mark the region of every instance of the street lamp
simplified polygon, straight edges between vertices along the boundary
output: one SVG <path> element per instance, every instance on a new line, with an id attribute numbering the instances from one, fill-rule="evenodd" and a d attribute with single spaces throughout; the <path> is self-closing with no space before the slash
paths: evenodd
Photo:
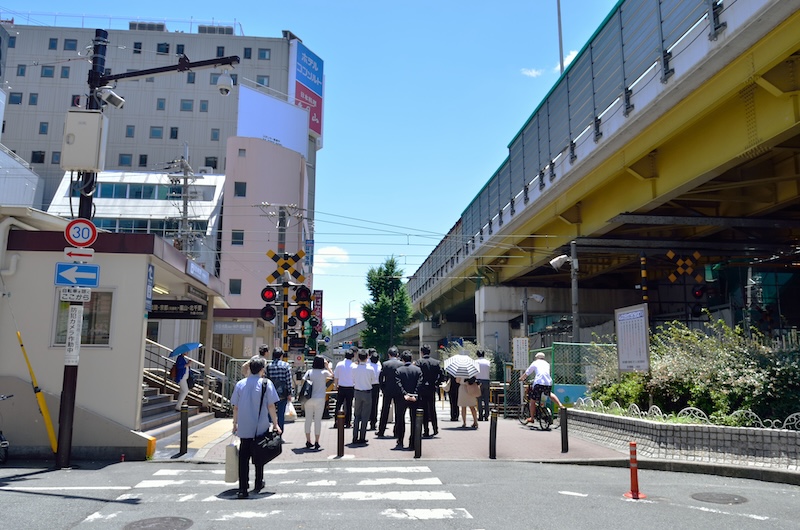
<path id="1" fill-rule="evenodd" d="M 527 286 L 523 291 L 523 297 L 521 301 L 523 309 L 523 319 L 524 337 L 527 338 L 529 333 L 528 330 L 528 300 L 531 299 L 538 303 L 543 303 L 545 299 L 542 295 L 536 294 L 528 295 Z"/>
<path id="2" fill-rule="evenodd" d="M 571 287 L 572 311 L 573 343 L 580 343 L 579 336 L 579 324 L 578 301 L 578 262 L 576 240 L 570 242 L 571 254 L 569 257 L 565 254 L 552 259 L 549 263 L 557 272 L 567 261 L 571 261 Z"/>
<path id="3" fill-rule="evenodd" d="M 348 304 L 348 325 L 351 318 L 351 304 L 358 300 L 353 299 L 355 300 L 351 300 Z"/>

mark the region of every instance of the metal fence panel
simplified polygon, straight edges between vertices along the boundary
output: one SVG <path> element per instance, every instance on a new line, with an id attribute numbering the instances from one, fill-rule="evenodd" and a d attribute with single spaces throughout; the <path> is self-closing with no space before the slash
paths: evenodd
<path id="1" fill-rule="evenodd" d="M 525 183 L 524 170 L 524 131 L 523 134 L 519 135 L 515 141 L 511 146 L 509 155 L 510 171 L 509 194 L 507 200 L 512 198 L 523 189 Z"/>
<path id="2" fill-rule="evenodd" d="M 523 131 L 524 169 L 524 182 L 529 183 L 534 179 L 544 165 L 541 158 L 539 148 L 539 118 L 537 114 L 530 120 Z"/>
<path id="3" fill-rule="evenodd" d="M 487 221 L 494 217 L 498 213 L 499 199 L 498 191 L 499 189 L 499 182 L 498 174 L 496 173 L 489 181 L 487 189 L 488 189 L 488 217 Z"/>
<path id="4" fill-rule="evenodd" d="M 576 60 L 568 75 L 569 97 L 570 137 L 573 141 L 586 127 L 592 123 L 595 113 L 593 102 L 591 70 L 591 53 L 585 53 Z"/>
<path id="5" fill-rule="evenodd" d="M 664 49 L 668 49 L 678 41 L 696 22 L 702 18 L 707 11 L 708 5 L 707 0 L 660 0 L 661 5 L 662 29 L 664 44 L 663 42 Z"/>
<path id="6" fill-rule="evenodd" d="M 570 141 L 569 105 L 567 79 L 565 77 L 553 91 L 547 101 L 546 107 L 548 112 L 549 122 L 550 148 L 548 157 L 552 160 L 568 146 Z"/>
<path id="7" fill-rule="evenodd" d="M 599 32 L 591 46 L 592 64 L 594 79 L 595 103 L 598 115 L 611 105 L 623 92 L 622 56 L 621 49 L 620 25 L 619 16 L 615 15 L 608 21 L 606 26 Z"/>
<path id="8" fill-rule="evenodd" d="M 507 158 L 501 167 L 498 171 L 498 194 L 499 208 L 503 208 L 511 200 L 511 167 L 510 160 Z M 521 159 L 520 161 L 520 169 L 521 167 Z"/>
<path id="9" fill-rule="evenodd" d="M 659 35 L 658 0 L 643 0 L 633 2 L 629 1 L 621 5 L 623 55 L 625 67 L 625 86 L 629 87 L 660 57 L 662 46 Z"/>

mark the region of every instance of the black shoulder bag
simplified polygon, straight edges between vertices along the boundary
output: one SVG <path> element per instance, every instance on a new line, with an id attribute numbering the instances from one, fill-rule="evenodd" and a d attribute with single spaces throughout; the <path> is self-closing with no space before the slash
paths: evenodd
<path id="1" fill-rule="evenodd" d="M 257 448 L 257 465 L 262 465 L 271 461 L 281 454 L 283 441 L 281 435 L 269 428 L 264 434 L 256 436 L 255 441 Z M 257 425 L 260 419 L 260 415 L 263 408 L 264 397 L 268 387 L 266 380 L 262 381 L 261 402 L 260 400 L 259 411 L 257 421 Z"/>

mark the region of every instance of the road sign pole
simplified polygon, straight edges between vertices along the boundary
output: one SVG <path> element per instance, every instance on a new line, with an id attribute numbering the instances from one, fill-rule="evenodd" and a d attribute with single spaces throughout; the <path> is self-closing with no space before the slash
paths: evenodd
<path id="1" fill-rule="evenodd" d="M 59 427 L 56 457 L 56 469 L 62 469 L 70 467 L 75 398 L 77 383 L 79 354 L 81 341 L 83 314 L 84 306 L 82 302 L 70 302 L 65 350 L 65 362 L 59 413 Z"/>

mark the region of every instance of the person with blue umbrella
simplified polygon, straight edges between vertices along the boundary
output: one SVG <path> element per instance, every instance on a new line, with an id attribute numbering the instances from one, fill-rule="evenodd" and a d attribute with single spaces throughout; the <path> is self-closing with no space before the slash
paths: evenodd
<path id="1" fill-rule="evenodd" d="M 180 411 L 181 407 L 189 392 L 189 387 L 188 382 L 190 370 L 188 366 L 191 359 L 185 356 L 187 352 L 203 347 L 201 343 L 184 343 L 175 348 L 171 353 L 169 357 L 176 357 L 175 364 L 176 371 L 175 380 L 179 385 L 180 389 L 177 399 L 175 410 Z"/>

